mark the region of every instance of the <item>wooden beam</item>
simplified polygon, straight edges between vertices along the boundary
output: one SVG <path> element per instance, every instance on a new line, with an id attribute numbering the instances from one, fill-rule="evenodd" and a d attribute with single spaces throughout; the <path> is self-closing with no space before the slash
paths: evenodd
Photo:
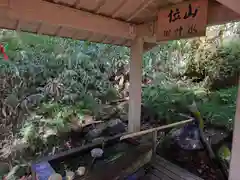
<path id="1" fill-rule="evenodd" d="M 138 37 L 132 42 L 131 49 L 130 73 L 130 79 L 129 96 L 129 100 L 128 129 L 129 132 L 135 132 L 140 131 L 141 119 L 141 94 L 142 74 L 142 65 L 143 45 L 143 39 Z"/>
<path id="2" fill-rule="evenodd" d="M 73 6 L 75 8 L 77 8 L 80 3 L 81 0 L 76 0 Z"/>
<path id="3" fill-rule="evenodd" d="M 100 8 L 101 10 L 101 6 L 102 7 L 105 5 L 106 1 L 107 0 L 100 0 L 98 3 L 97 7 L 94 9 L 94 13 L 95 11 L 98 15 Z"/>
<path id="4" fill-rule="evenodd" d="M 8 17 L 7 16 L 8 10 L 7 12 L 9 5 L 9 0 L 0 0 L 0 16 L 4 17 Z"/>
<path id="5" fill-rule="evenodd" d="M 143 50 L 144 48 L 144 52 L 146 52 L 150 50 L 159 44 L 154 43 L 151 43 L 145 42 L 144 45 Z"/>
<path id="6" fill-rule="evenodd" d="M 127 0 L 121 0 L 121 2 L 117 8 L 116 6 L 116 8 L 113 12 L 112 17 L 115 18 L 119 15 L 120 12 L 122 7 L 123 7 Z"/>
<path id="7" fill-rule="evenodd" d="M 7 7 L 9 4 L 9 0 L 0 0 L 0 8 L 3 7 Z"/>
<path id="8" fill-rule="evenodd" d="M 17 20 L 15 28 L 16 31 L 19 32 L 21 31 L 21 21 L 19 20 Z"/>
<path id="9" fill-rule="evenodd" d="M 238 93 L 237 97 L 236 108 L 235 118 L 233 134 L 232 149 L 231 154 L 231 158 L 229 174 L 229 180 L 239 180 L 239 175 L 240 157 L 240 137 L 239 139 L 240 135 L 240 79 L 239 81 Z"/>
<path id="10" fill-rule="evenodd" d="M 41 32 L 42 24 L 43 23 L 39 23 L 36 31 L 37 34 L 43 34 Z"/>
<path id="11" fill-rule="evenodd" d="M 120 37 L 128 39 L 134 39 L 136 35 L 135 32 L 135 26 L 129 23 L 109 18 L 83 11 L 55 4 L 40 0 L 23 0 L 19 1 L 14 0 L 10 0 L 10 6 L 9 13 L 10 18 L 20 19 L 32 22 L 36 22 L 36 21 L 58 26 L 76 28 L 74 29 L 84 30 L 95 33 L 99 33 L 105 35 L 109 35 L 115 37 Z"/>
<path id="12" fill-rule="evenodd" d="M 54 36 L 59 36 L 59 34 L 62 28 L 63 27 L 59 26 L 54 34 Z"/>
<path id="13" fill-rule="evenodd" d="M 134 18 L 141 12 L 145 9 L 151 4 L 154 3 L 152 2 L 156 0 L 148 0 L 148 1 L 144 3 L 134 12 L 133 13 L 127 20 L 128 21 L 130 21 Z"/>
<path id="14" fill-rule="evenodd" d="M 223 5 L 219 3 L 215 2 L 210 2 L 212 3 L 209 3 L 208 18 L 208 26 L 215 25 L 223 24 L 225 23 L 237 21 L 240 21 L 240 14 L 237 13 Z"/>
<path id="15" fill-rule="evenodd" d="M 232 10 L 237 13 L 240 14 L 240 1 L 238 0 L 217 0 L 218 2 Z"/>

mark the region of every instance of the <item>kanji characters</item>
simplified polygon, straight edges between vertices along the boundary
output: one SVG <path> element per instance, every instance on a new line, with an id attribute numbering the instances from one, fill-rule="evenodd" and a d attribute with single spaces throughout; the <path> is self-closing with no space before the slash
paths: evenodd
<path id="1" fill-rule="evenodd" d="M 171 8 L 169 15 L 168 14 L 169 19 L 169 23 L 173 22 L 179 19 L 181 19 L 180 12 L 180 11 L 177 7 L 175 13 Z"/>
<path id="2" fill-rule="evenodd" d="M 182 36 L 183 27 L 181 26 L 175 30 L 175 34 L 178 36 Z"/>
<path id="3" fill-rule="evenodd" d="M 176 8 L 174 12 L 171 8 L 169 15 L 168 14 L 169 22 L 169 23 L 174 22 L 177 20 L 181 19 L 181 14 L 179 8 Z M 193 11 L 192 5 L 190 3 L 188 7 L 188 12 L 185 12 L 185 14 L 183 18 L 184 19 L 188 19 L 190 17 L 194 18 L 194 16 L 195 18 L 198 12 L 198 8 L 197 8 Z"/>
<path id="4" fill-rule="evenodd" d="M 197 7 L 193 13 L 192 5 L 190 3 L 188 7 L 188 12 L 185 13 L 184 18 L 185 19 L 189 18 L 190 17 L 194 18 L 194 16 L 195 18 L 198 12 L 198 11 Z"/>

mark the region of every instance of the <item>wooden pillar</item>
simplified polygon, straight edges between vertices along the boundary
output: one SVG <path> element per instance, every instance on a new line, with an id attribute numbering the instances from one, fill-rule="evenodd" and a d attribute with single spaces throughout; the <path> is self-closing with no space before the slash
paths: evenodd
<path id="1" fill-rule="evenodd" d="M 238 93 L 237 97 L 236 108 L 235 118 L 234 125 L 233 135 L 232 148 L 231 158 L 229 174 L 229 180 L 238 180 L 240 179 L 239 175 L 240 177 L 239 171 L 240 173 L 240 80 L 239 82 Z"/>
<path id="2" fill-rule="evenodd" d="M 131 49 L 130 72 L 130 77 L 129 96 L 129 103 L 128 122 L 128 131 L 131 132 L 135 132 L 140 131 L 141 119 L 141 93 L 142 87 L 141 89 L 142 79 L 142 65 L 143 45 L 143 39 L 139 37 L 138 37 L 132 42 Z"/>

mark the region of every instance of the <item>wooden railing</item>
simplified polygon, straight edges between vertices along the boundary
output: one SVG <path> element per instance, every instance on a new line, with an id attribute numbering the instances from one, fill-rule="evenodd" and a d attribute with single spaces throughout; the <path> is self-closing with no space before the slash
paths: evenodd
<path id="1" fill-rule="evenodd" d="M 181 125 L 186 124 L 192 122 L 193 122 L 194 119 L 192 118 L 184 121 L 183 121 L 170 124 L 161 126 L 158 127 L 145 130 L 133 133 L 128 133 L 120 137 L 120 141 L 126 139 L 140 136 L 145 135 L 151 133 L 152 133 L 152 141 L 153 155 L 155 155 L 157 146 L 157 132 L 164 129 L 171 128 Z"/>

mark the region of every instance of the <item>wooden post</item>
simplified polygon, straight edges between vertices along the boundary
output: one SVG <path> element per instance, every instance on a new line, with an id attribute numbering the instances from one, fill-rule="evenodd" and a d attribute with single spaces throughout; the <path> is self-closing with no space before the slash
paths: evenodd
<path id="1" fill-rule="evenodd" d="M 155 158 L 156 154 L 157 146 L 157 137 L 158 131 L 156 130 L 152 132 L 152 145 L 153 153 L 152 157 Z"/>
<path id="2" fill-rule="evenodd" d="M 232 148 L 231 158 L 229 174 L 229 180 L 239 180 L 239 176 L 240 158 L 240 122 L 240 79 L 239 81 L 238 94 L 237 96 L 236 109 L 234 125 L 233 135 Z"/>
<path id="3" fill-rule="evenodd" d="M 128 122 L 128 132 L 136 132 L 140 130 L 141 110 L 141 94 L 142 74 L 142 65 L 143 45 L 143 39 L 139 37 L 137 37 L 132 43 L 131 48 L 131 52 L 130 71 L 130 79 L 129 98 L 129 103 Z"/>

